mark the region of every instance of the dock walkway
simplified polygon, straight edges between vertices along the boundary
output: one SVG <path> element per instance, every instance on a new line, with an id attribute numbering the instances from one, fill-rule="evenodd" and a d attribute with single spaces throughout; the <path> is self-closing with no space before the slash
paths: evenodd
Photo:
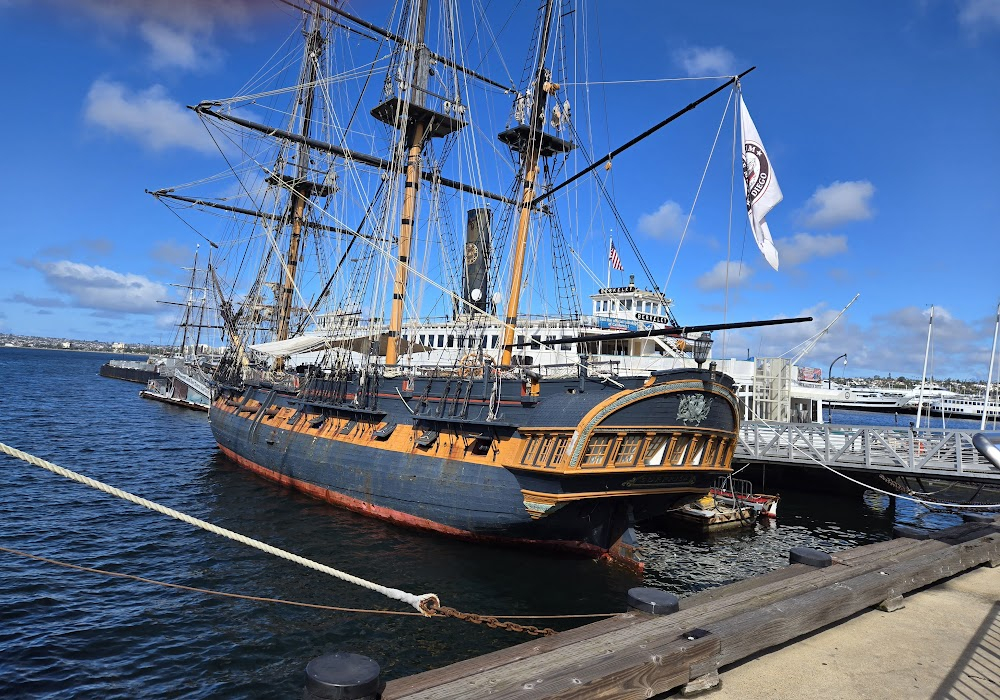
<path id="1" fill-rule="evenodd" d="M 905 607 L 892 613 L 873 610 L 723 671 L 720 688 L 704 696 L 706 700 L 776 700 L 806 698 L 813 700 L 878 700 L 950 698 L 966 700 L 984 700 L 1000 697 L 1000 568 L 979 568 L 905 597 Z"/>
<path id="2" fill-rule="evenodd" d="M 733 461 L 798 465 L 810 467 L 828 466 L 848 471 L 957 480 L 1000 485 L 1000 470 L 993 466 L 972 442 L 977 430 L 924 429 L 916 430 L 900 427 L 836 425 L 743 421 Z"/>
<path id="3" fill-rule="evenodd" d="M 830 566 L 817 567 L 798 562 L 760 576 L 682 598 L 677 612 L 660 616 L 634 611 L 435 670 L 389 682 L 382 700 L 439 700 L 481 698 L 555 699 L 649 698 L 695 682 L 711 681 L 722 668 L 849 618 L 882 602 L 895 608 L 904 595 L 984 564 L 1000 567 L 1000 519 L 966 524 L 925 537 L 914 531 L 909 536 L 835 553 Z M 796 693 L 785 697 L 807 696 Z"/>

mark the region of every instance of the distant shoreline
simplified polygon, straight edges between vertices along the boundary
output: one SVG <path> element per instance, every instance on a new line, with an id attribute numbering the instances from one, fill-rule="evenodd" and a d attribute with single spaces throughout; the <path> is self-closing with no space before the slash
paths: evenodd
<path id="1" fill-rule="evenodd" d="M 79 348 L 38 347 L 34 347 L 10 345 L 1 345 L 0 350 L 21 350 L 44 351 L 75 352 L 120 356 L 123 357 L 147 357 L 151 354 L 157 353 L 133 353 L 131 352 L 121 353 L 108 350 L 91 350 Z"/>

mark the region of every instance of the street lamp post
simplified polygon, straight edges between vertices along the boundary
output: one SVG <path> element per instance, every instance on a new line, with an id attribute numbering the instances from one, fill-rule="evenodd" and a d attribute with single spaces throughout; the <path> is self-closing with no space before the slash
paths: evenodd
<path id="1" fill-rule="evenodd" d="M 832 369 L 834 364 L 843 357 L 845 368 L 847 364 L 847 353 L 844 353 L 836 358 L 830 365 L 828 373 L 828 388 L 832 390 Z"/>

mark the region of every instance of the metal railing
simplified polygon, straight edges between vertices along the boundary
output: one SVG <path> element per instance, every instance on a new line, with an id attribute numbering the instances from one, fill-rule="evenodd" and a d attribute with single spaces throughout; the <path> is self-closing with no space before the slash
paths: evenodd
<path id="1" fill-rule="evenodd" d="M 823 465 L 841 469 L 896 475 L 921 476 L 1000 483 L 1000 468 L 995 467 L 977 448 L 974 439 L 979 430 L 916 429 L 894 427 L 806 424 L 745 421 L 741 424 L 739 439 L 734 459 L 753 462 L 793 464 L 817 467 Z"/>

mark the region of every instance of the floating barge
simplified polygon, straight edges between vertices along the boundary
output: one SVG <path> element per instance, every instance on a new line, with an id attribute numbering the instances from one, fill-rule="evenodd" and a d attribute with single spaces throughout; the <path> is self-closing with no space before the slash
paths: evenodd
<path id="1" fill-rule="evenodd" d="M 158 376 L 155 360 L 151 358 L 141 361 L 117 360 L 110 360 L 99 368 L 99 376 L 145 384 Z"/>

